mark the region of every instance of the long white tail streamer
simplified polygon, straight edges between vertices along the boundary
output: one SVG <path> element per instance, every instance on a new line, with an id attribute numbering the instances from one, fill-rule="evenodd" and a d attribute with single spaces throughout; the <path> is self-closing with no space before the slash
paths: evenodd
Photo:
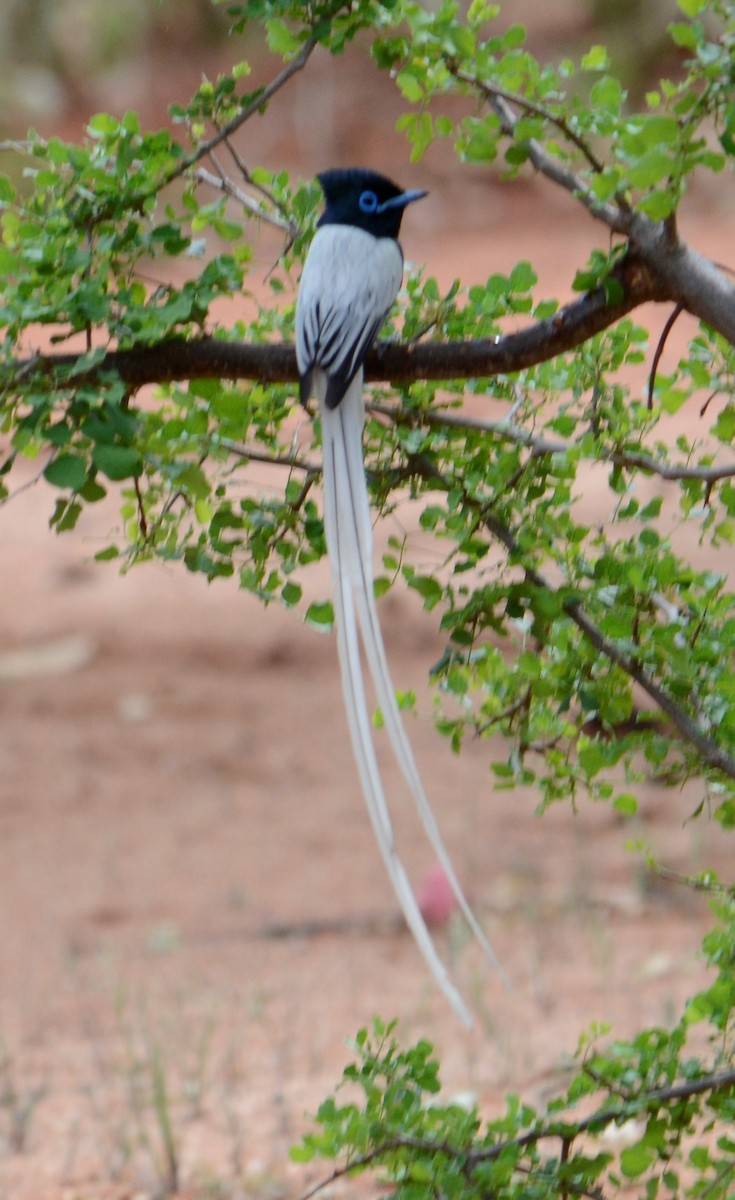
<path id="1" fill-rule="evenodd" d="M 321 368 L 314 369 L 314 386 L 320 409 L 323 450 L 323 483 L 325 533 L 332 572 L 338 648 L 348 725 L 368 810 L 385 865 L 410 929 L 434 977 L 460 1019 L 471 1026 L 472 1017 L 437 952 L 394 844 L 394 832 L 374 746 L 372 723 L 367 702 L 360 652 L 361 643 L 389 738 L 429 840 L 467 922 L 491 963 L 503 975 L 500 964 L 464 895 L 422 785 L 395 696 L 374 599 L 371 520 L 362 449 L 364 410 L 362 369 L 358 372 L 338 406 L 330 410 L 324 402 L 327 378 Z"/>

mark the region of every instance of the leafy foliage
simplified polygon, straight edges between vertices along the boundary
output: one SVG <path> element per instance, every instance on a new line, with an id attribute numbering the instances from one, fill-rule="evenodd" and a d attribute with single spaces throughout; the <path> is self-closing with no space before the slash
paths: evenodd
<path id="1" fill-rule="evenodd" d="M 229 137 L 306 63 L 315 43 L 339 54 L 358 32 L 368 30 L 375 64 L 391 72 L 409 107 L 399 122 L 418 158 L 435 137 L 451 138 L 466 169 L 500 160 L 510 179 L 531 163 L 620 233 L 635 220 L 671 220 L 694 173 L 721 171 L 733 156 L 732 12 L 725 3 L 685 4 L 669 33 L 686 57 L 678 80 L 660 80 L 643 111 L 631 112 L 602 46 L 593 46 L 578 62 L 541 63 L 527 50 L 521 26 L 500 27 L 497 5 L 473 2 L 464 20 L 450 0 L 431 11 L 409 0 L 361 5 L 262 2 L 226 6 L 235 29 L 264 24 L 271 50 L 287 62 L 271 87 L 248 90 L 248 64 L 201 85 L 189 104 L 171 108 L 182 142 L 166 130 L 143 132 L 136 114 L 92 116 L 82 146 L 34 135 L 19 150 L 23 179 L 1 184 L 0 323 L 3 329 L 3 420 L 9 448 L 2 472 L 2 495 L 11 494 L 14 462 L 40 456 L 44 478 L 60 492 L 50 520 L 60 532 L 73 527 L 83 508 L 122 484 L 122 536 L 98 555 L 128 563 L 155 556 L 178 560 L 210 577 L 233 576 L 264 600 L 302 605 L 301 571 L 324 552 L 315 488 L 319 462 L 292 454 L 293 389 L 212 379 L 165 385 L 144 402 L 103 364 L 107 347 L 136 350 L 214 327 L 218 338 L 265 343 L 292 335 L 292 267 L 302 256 L 315 220 L 318 189 L 243 164 Z M 493 766 L 499 784 L 536 781 L 545 803 L 585 790 L 624 807 L 642 774 L 676 783 L 697 776 L 720 821 L 733 823 L 733 738 L 732 598 L 724 575 L 685 562 L 676 535 L 685 520 L 715 549 L 735 539 L 733 473 L 721 454 L 732 442 L 733 347 L 727 338 L 704 326 L 675 372 L 657 377 L 651 408 L 623 382 L 648 356 L 645 331 L 628 317 L 582 346 L 515 373 L 470 382 L 476 397 L 512 403 L 513 421 L 471 422 L 454 413 L 463 385 L 421 381 L 401 389 L 402 409 L 375 415 L 367 430 L 366 455 L 377 504 L 387 510 L 406 488 L 424 503 L 420 523 L 445 549 L 443 567 L 427 575 L 412 559 L 410 546 L 386 557 L 383 591 L 401 576 L 438 615 L 448 648 L 437 674 L 439 727 L 458 749 L 467 732 L 505 735 L 509 757 Z M 507 277 L 497 273 L 465 295 L 457 284 L 444 296 L 433 279 L 416 272 L 408 278 L 399 318 L 408 337 L 430 328 L 435 341 L 503 337 L 507 317 L 552 318 L 559 304 L 537 294 L 533 265 L 520 261 Z M 260 218 L 289 235 L 269 282 L 275 303 L 260 306 L 251 298 L 252 320 L 227 325 L 218 314 L 223 303 L 247 288 L 252 255 L 247 226 Z M 708 436 L 668 445 L 666 416 L 697 397 L 717 398 Z M 576 285 L 582 293 L 603 283 L 613 301 L 623 240 L 579 268 Z M 21 354 L 44 325 L 55 343 L 84 346 L 69 362 L 39 370 Z M 264 497 L 249 481 L 255 458 L 280 464 L 284 487 Z M 657 688 L 669 702 L 702 736 L 673 738 L 662 723 Z M 590 522 L 584 494 L 607 487 L 609 516 Z M 642 712 L 634 691 L 643 678 L 653 683 L 653 707 Z M 318 601 L 305 614 L 319 625 L 332 620 L 329 603 Z M 441 111 L 445 96 L 469 100 L 465 116 Z M 229 154 L 242 182 L 227 181 L 218 153 Z M 150 285 L 151 273 L 176 281 Z"/>
<path id="2" fill-rule="evenodd" d="M 344 1070 L 342 1085 L 354 1097 L 340 1104 L 334 1096 L 320 1105 L 315 1128 L 291 1153 L 296 1161 L 310 1161 L 317 1157 L 339 1162 L 331 1176 L 308 1193 L 312 1197 L 340 1176 L 378 1170 L 399 1200 L 416 1200 L 427 1196 L 507 1200 L 514 1197 L 555 1198 L 561 1195 L 611 1196 L 633 1185 L 650 1200 L 660 1195 L 724 1197 L 731 1195 L 735 1170 L 735 1144 L 728 1129 L 735 1115 L 735 1072 L 732 1068 L 733 1005 L 735 998 L 732 969 L 735 911 L 731 896 L 715 903 L 721 921 L 704 946 L 711 964 L 718 968 L 716 981 L 690 1001 L 674 1030 L 644 1029 L 629 1042 L 606 1040 L 606 1030 L 594 1029 L 580 1039 L 570 1083 L 540 1111 L 514 1095 L 507 1097 L 505 1111 L 483 1122 L 477 1109 L 440 1097 L 439 1065 L 425 1039 L 404 1051 L 394 1037 L 395 1026 L 376 1018 L 370 1031 L 362 1028 L 353 1044 L 358 1059 Z M 690 1036 L 704 1024 L 709 1030 L 710 1051 L 706 1059 L 694 1053 Z M 717 1125 L 724 1131 L 716 1139 L 713 1132 Z"/>

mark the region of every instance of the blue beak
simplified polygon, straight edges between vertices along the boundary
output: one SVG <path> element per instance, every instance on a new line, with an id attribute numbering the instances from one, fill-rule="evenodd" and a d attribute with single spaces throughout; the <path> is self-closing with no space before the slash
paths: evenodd
<path id="1" fill-rule="evenodd" d="M 390 209 L 398 208 L 402 208 L 415 201 L 428 195 L 427 190 L 410 190 L 403 192 L 397 196 L 382 203 L 376 211 L 380 213 Z"/>

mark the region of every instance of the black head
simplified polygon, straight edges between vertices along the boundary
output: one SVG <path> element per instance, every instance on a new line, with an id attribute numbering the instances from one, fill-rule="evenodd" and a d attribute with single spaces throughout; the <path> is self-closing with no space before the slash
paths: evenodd
<path id="1" fill-rule="evenodd" d="M 397 238 L 404 210 L 407 205 L 426 195 L 425 191 L 404 191 L 389 179 L 376 172 L 361 168 L 327 170 L 317 176 L 326 200 L 325 210 L 317 225 L 339 224 L 356 226 L 376 236 Z"/>

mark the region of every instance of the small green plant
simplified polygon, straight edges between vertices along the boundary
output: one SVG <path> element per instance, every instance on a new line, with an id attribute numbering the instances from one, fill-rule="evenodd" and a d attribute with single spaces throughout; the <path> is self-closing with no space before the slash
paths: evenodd
<path id="1" fill-rule="evenodd" d="M 35 1112 L 47 1093 L 46 1084 L 31 1086 L 18 1082 L 20 1077 L 15 1060 L 0 1037 L 0 1136 L 10 1151 L 19 1154 L 26 1150 Z"/>
<path id="2" fill-rule="evenodd" d="M 181 1178 L 181 1133 L 179 1121 L 179 1097 L 172 1094 L 180 1072 L 180 1063 L 152 1027 L 147 1013 L 143 1012 L 139 1022 L 133 1020 L 131 1014 L 126 1012 L 122 999 L 118 998 L 117 1014 L 122 1052 L 117 1069 L 123 1093 L 118 1122 L 118 1135 L 123 1162 L 135 1160 L 138 1151 L 142 1150 L 151 1165 L 161 1194 L 172 1195 L 178 1191 Z"/>
<path id="3" fill-rule="evenodd" d="M 90 1128 L 102 1179 L 136 1180 L 145 1195 L 239 1196 L 245 1187 L 247 1131 L 241 1100 L 248 1079 L 247 1048 L 251 1031 L 247 1014 L 241 1014 L 235 1031 L 221 1023 L 216 1009 L 192 1016 L 180 996 L 162 998 L 144 991 L 134 1000 L 124 985 L 116 986 L 110 1001 L 116 1024 L 111 1032 L 92 1023 L 87 1026 L 88 1053 L 96 1072 L 85 1089 L 89 1112 L 81 1122 L 88 1138 Z M 212 1145 L 201 1139 L 202 1128 L 212 1132 Z"/>
<path id="4" fill-rule="evenodd" d="M 645 1028 L 628 1042 L 606 1041 L 599 1029 L 580 1039 L 574 1075 L 565 1090 L 539 1110 L 515 1095 L 507 1097 L 505 1111 L 484 1121 L 479 1112 L 440 1098 L 439 1064 L 425 1039 L 404 1050 L 394 1036 L 395 1024 L 375 1019 L 371 1030 L 361 1029 L 354 1041 L 356 1060 L 344 1070 L 342 1086 L 351 1096 L 346 1102 L 328 1098 L 317 1111 L 317 1131 L 307 1134 L 291 1155 L 299 1163 L 321 1158 L 339 1163 L 328 1177 L 305 1193 L 308 1200 L 342 1176 L 373 1171 L 399 1200 L 488 1200 L 552 1200 L 580 1196 L 601 1200 L 634 1192 L 647 1200 L 669 1196 L 727 1200 L 735 1185 L 735 1069 L 732 1065 L 735 1001 L 735 900 L 724 894 L 715 904 L 719 924 L 703 943 L 707 962 L 717 970 L 717 979 L 688 1003 L 674 1029 Z M 707 1054 L 697 1053 L 690 1043 L 701 1044 L 706 1033 Z"/>

